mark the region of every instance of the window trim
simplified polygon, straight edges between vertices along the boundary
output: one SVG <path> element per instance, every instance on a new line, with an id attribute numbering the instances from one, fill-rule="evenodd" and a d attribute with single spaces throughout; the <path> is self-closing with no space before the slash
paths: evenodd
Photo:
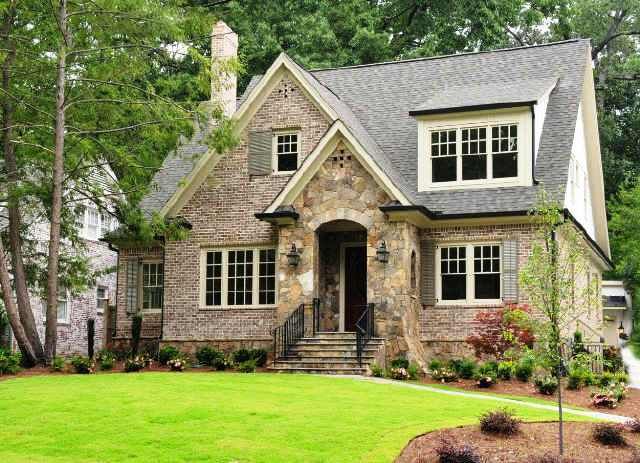
<path id="1" fill-rule="evenodd" d="M 201 248 L 200 257 L 199 298 L 200 310 L 224 310 L 247 309 L 266 309 L 278 307 L 279 293 L 279 252 L 277 244 L 272 245 L 242 246 L 225 247 L 223 246 Z M 252 304 L 234 305 L 228 305 L 228 251 L 246 251 L 248 250 L 253 251 L 253 267 L 255 271 L 252 277 Z M 275 264 L 274 283 L 275 299 L 273 304 L 258 304 L 259 298 L 259 258 L 260 250 L 275 250 Z M 222 252 L 222 262 L 221 305 L 206 305 L 206 265 L 208 252 Z"/>
<path id="2" fill-rule="evenodd" d="M 530 106 L 525 107 L 498 109 L 446 114 L 434 114 L 417 117 L 418 123 L 418 191 L 436 191 L 456 189 L 471 189 L 533 185 L 532 168 L 533 127 Z M 490 127 L 496 125 L 507 125 L 513 124 L 518 126 L 518 158 L 517 162 L 518 176 L 506 178 L 491 178 L 467 180 L 461 180 L 462 171 L 461 128 L 485 127 L 489 129 L 487 141 L 487 151 L 490 151 L 491 136 Z M 431 131 L 457 130 L 456 180 L 447 182 L 432 182 Z M 487 175 L 489 175 L 489 167 L 493 167 L 487 154 Z"/>
<path id="3" fill-rule="evenodd" d="M 139 264 L 138 292 L 138 308 L 140 312 L 147 313 L 161 313 L 163 309 L 164 303 L 164 292 L 165 272 L 164 263 L 162 259 L 142 259 Z M 163 264 L 163 282 L 162 287 L 162 306 L 158 308 L 144 308 L 144 264 Z"/>
<path id="4" fill-rule="evenodd" d="M 475 241 L 473 242 L 445 242 L 436 244 L 435 257 L 435 274 L 436 306 L 473 306 L 502 305 L 504 297 L 503 278 L 504 273 L 503 248 L 501 241 Z M 500 263 L 499 272 L 500 298 L 496 299 L 476 299 L 474 294 L 475 290 L 474 256 L 473 249 L 476 246 L 499 246 L 499 251 Z M 466 298 L 463 300 L 442 300 L 442 293 L 441 264 L 441 250 L 446 247 L 466 247 Z"/>
<path id="5" fill-rule="evenodd" d="M 291 130 L 277 130 L 273 132 L 272 141 L 272 175 L 292 175 L 299 169 L 301 162 L 301 131 L 297 129 L 293 129 Z M 278 152 L 277 154 L 278 138 L 280 136 L 284 136 L 287 135 L 296 135 L 297 139 L 297 156 L 296 169 L 288 171 L 282 171 L 278 170 Z"/>
<path id="6" fill-rule="evenodd" d="M 96 288 L 96 313 L 99 314 L 103 314 L 104 312 L 104 308 L 101 309 L 99 305 L 99 301 L 107 301 L 104 306 L 106 307 L 108 306 L 109 296 L 109 290 L 107 286 L 101 285 L 97 285 Z M 105 298 L 99 298 L 97 293 L 101 290 L 100 289 L 104 290 L 105 294 Z"/>
<path id="7" fill-rule="evenodd" d="M 59 318 L 58 310 L 56 310 L 56 318 L 57 324 L 62 325 L 66 325 L 70 324 L 70 302 L 69 291 L 65 288 L 59 288 L 58 293 L 56 309 L 57 309 L 58 309 L 61 302 L 66 302 L 66 317 L 63 319 Z M 46 300 L 44 301 L 45 315 L 45 321 L 46 319 Z"/>

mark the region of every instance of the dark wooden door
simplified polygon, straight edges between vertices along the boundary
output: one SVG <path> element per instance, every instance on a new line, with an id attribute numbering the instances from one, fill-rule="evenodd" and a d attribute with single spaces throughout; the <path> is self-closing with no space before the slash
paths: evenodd
<path id="1" fill-rule="evenodd" d="M 366 249 L 363 245 L 356 247 L 345 247 L 344 272 L 344 277 L 345 287 L 344 291 L 345 323 L 345 331 L 355 331 L 355 325 L 362 313 L 367 302 L 366 293 L 367 293 L 366 276 Z"/>

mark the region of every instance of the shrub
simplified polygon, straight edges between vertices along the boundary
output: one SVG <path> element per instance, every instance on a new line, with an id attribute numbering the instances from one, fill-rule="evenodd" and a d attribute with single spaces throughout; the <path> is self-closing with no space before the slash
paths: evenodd
<path id="1" fill-rule="evenodd" d="M 232 358 L 234 363 L 239 364 L 251 359 L 250 353 L 248 349 L 242 348 L 241 348 L 232 353 Z"/>
<path id="2" fill-rule="evenodd" d="M 407 380 L 410 378 L 407 369 L 400 367 L 398 368 L 391 368 L 389 372 L 389 376 L 391 379 L 400 380 Z"/>
<path id="3" fill-rule="evenodd" d="M 594 426 L 592 434 L 595 441 L 601 444 L 611 446 L 624 446 L 626 443 L 623 434 L 623 426 L 619 424 L 603 423 L 599 423 Z"/>
<path id="4" fill-rule="evenodd" d="M 443 368 L 444 365 L 443 362 L 438 359 L 432 359 L 429 363 L 428 367 L 429 371 L 433 372 L 434 370 L 438 370 L 442 368 Z"/>
<path id="5" fill-rule="evenodd" d="M 228 359 L 228 357 L 223 354 L 219 357 L 215 358 L 211 366 L 216 370 L 219 371 L 223 371 L 232 366 L 232 362 Z"/>
<path id="6" fill-rule="evenodd" d="M 18 373 L 21 369 L 22 356 L 21 356 L 20 352 L 12 352 L 4 349 L 0 349 L 0 375 L 7 374 L 14 374 Z"/>
<path id="7" fill-rule="evenodd" d="M 595 378 L 591 370 L 591 364 L 592 356 L 585 352 L 581 352 L 576 354 L 569 363 L 568 368 L 568 388 L 576 390 L 588 385 L 594 384 Z"/>
<path id="8" fill-rule="evenodd" d="M 399 368 L 408 369 L 409 367 L 409 360 L 403 357 L 397 357 L 391 361 L 391 368 Z"/>
<path id="9" fill-rule="evenodd" d="M 420 372 L 420 368 L 417 364 L 412 362 L 410 364 L 407 369 L 406 368 L 410 380 L 417 380 L 419 376 Z"/>
<path id="10" fill-rule="evenodd" d="M 476 362 L 471 359 L 460 359 L 462 360 L 450 361 L 449 365 L 457 374 L 460 378 L 465 379 L 471 379 L 474 377 L 477 367 Z"/>
<path id="11" fill-rule="evenodd" d="M 494 362 L 488 362 L 479 366 L 475 377 L 478 387 L 484 388 L 488 388 L 494 385 L 497 381 L 497 364 Z"/>
<path id="12" fill-rule="evenodd" d="M 52 361 L 51 368 L 52 371 L 56 372 L 60 372 L 64 371 L 66 363 L 64 358 L 60 356 L 55 356 Z"/>
<path id="13" fill-rule="evenodd" d="M 384 377 L 385 373 L 383 368 L 376 363 L 370 364 L 371 376 L 376 377 L 380 377 L 378 378 Z"/>
<path id="14" fill-rule="evenodd" d="M 558 387 L 558 382 L 556 378 L 550 375 L 546 374 L 545 375 L 541 375 L 534 378 L 534 385 L 537 391 L 542 394 L 547 395 L 553 395 L 556 391 Z"/>
<path id="15" fill-rule="evenodd" d="M 189 361 L 187 357 L 181 354 L 180 354 L 167 361 L 166 365 L 169 367 L 170 371 L 182 372 L 187 366 Z"/>
<path id="16" fill-rule="evenodd" d="M 615 373 L 614 374 L 614 381 L 617 383 L 629 384 L 629 374 L 624 371 L 619 371 Z"/>
<path id="17" fill-rule="evenodd" d="M 162 365 L 166 365 L 171 360 L 179 356 L 181 352 L 174 346 L 168 345 L 159 349 L 158 356 L 158 362 Z"/>
<path id="18" fill-rule="evenodd" d="M 106 349 L 101 349 L 95 356 L 96 360 L 99 364 L 101 370 L 111 370 L 114 365 L 116 357 L 114 353 Z"/>
<path id="19" fill-rule="evenodd" d="M 254 359 L 248 359 L 238 364 L 238 371 L 244 373 L 251 373 L 255 372 L 256 368 L 256 360 Z"/>
<path id="20" fill-rule="evenodd" d="M 614 396 L 605 392 L 597 392 L 592 394 L 592 403 L 595 407 L 602 408 L 607 408 L 614 409 L 617 405 L 617 401 Z"/>
<path id="21" fill-rule="evenodd" d="M 254 360 L 257 367 L 258 366 L 265 366 L 267 358 L 267 354 L 266 350 L 262 349 L 248 349 L 242 348 L 235 351 L 232 355 L 233 362 L 236 364 L 240 364 L 249 360 Z"/>
<path id="22" fill-rule="evenodd" d="M 125 372 L 136 372 L 140 371 L 150 364 L 150 360 L 145 355 L 140 355 L 125 360 L 124 369 Z"/>
<path id="23" fill-rule="evenodd" d="M 521 421 L 515 417 L 514 413 L 505 408 L 499 410 L 491 411 L 484 413 L 480 418 L 480 428 L 482 433 L 506 436 L 511 436 L 517 434 L 520 430 Z"/>
<path id="24" fill-rule="evenodd" d="M 508 380 L 512 379 L 515 375 L 516 363 L 512 361 L 503 361 L 498 363 L 497 373 L 497 377 L 502 380 Z"/>
<path id="25" fill-rule="evenodd" d="M 469 444 L 461 444 L 456 441 L 455 440 L 443 437 L 435 451 L 438 456 L 438 461 L 441 463 L 481 463 L 481 458 L 477 453 L 475 448 Z"/>
<path id="26" fill-rule="evenodd" d="M 636 416 L 630 419 L 625 423 L 625 427 L 631 431 L 632 432 L 636 433 L 640 433 L 640 418 Z"/>
<path id="27" fill-rule="evenodd" d="M 603 367 L 605 371 L 614 372 L 621 371 L 623 368 L 623 362 L 620 348 L 613 346 L 606 346 L 603 350 Z"/>
<path id="28" fill-rule="evenodd" d="M 480 328 L 476 334 L 467 337 L 466 342 L 472 347 L 477 358 L 488 356 L 502 360 L 507 352 L 521 349 L 525 347 L 531 348 L 536 340 L 533 331 L 533 323 L 529 308 L 512 305 L 503 309 L 479 312 L 475 317 L 475 322 Z"/>
<path id="29" fill-rule="evenodd" d="M 214 348 L 207 346 L 201 348 L 196 351 L 196 359 L 199 364 L 213 367 L 218 359 L 224 357 L 224 354 L 220 351 Z"/>
<path id="30" fill-rule="evenodd" d="M 95 366 L 92 360 L 88 357 L 80 355 L 75 355 L 71 358 L 70 362 L 75 372 L 79 374 L 89 374 L 94 372 Z"/>
<path id="31" fill-rule="evenodd" d="M 457 380 L 457 375 L 455 371 L 447 367 L 441 367 L 440 369 L 432 370 L 431 375 L 434 380 L 439 381 L 444 383 L 447 382 L 452 382 Z"/>
<path id="32" fill-rule="evenodd" d="M 515 370 L 515 377 L 519 380 L 523 382 L 528 382 L 532 377 L 535 366 L 535 359 L 532 353 L 530 353 L 525 355 L 520 359 L 516 365 Z"/>
<path id="33" fill-rule="evenodd" d="M 612 384 L 615 380 L 615 375 L 611 372 L 604 371 L 597 379 L 597 384 L 601 387 L 607 387 Z"/>

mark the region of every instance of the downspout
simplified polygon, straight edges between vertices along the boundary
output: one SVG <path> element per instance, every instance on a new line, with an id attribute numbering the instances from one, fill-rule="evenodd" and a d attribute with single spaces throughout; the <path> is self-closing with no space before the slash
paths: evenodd
<path id="1" fill-rule="evenodd" d="M 165 294 L 164 290 L 165 286 L 165 272 L 166 268 L 165 263 L 165 247 L 163 244 L 162 250 L 163 277 L 163 286 L 162 291 L 163 299 L 162 297 L 161 318 L 161 325 L 159 341 L 163 339 L 164 323 L 164 316 L 165 298 Z M 164 236 L 162 240 L 165 244 Z"/>
<path id="2" fill-rule="evenodd" d="M 535 129 L 535 104 L 532 104 L 530 107 L 532 123 L 532 137 L 531 150 L 532 148 L 531 168 L 533 184 L 536 185 L 540 182 L 536 179 L 535 172 L 536 149 L 535 140 L 535 134 L 536 136 Z"/>

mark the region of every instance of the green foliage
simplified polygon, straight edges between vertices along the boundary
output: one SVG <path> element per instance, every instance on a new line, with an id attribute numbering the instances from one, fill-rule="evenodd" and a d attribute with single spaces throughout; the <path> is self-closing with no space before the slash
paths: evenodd
<path id="1" fill-rule="evenodd" d="M 486 388 L 493 386 L 497 381 L 497 376 L 498 364 L 495 362 L 486 362 L 480 365 L 479 365 L 476 373 L 475 378 L 479 387 Z"/>
<path id="2" fill-rule="evenodd" d="M 428 366 L 429 371 L 432 371 L 437 370 L 443 367 L 445 365 L 444 364 L 441 360 L 433 358 L 429 363 Z"/>
<path id="3" fill-rule="evenodd" d="M 107 349 L 103 349 L 98 351 L 95 357 L 96 360 L 99 364 L 100 370 L 107 371 L 112 370 L 115 363 L 116 358 L 116 354 L 111 351 Z"/>
<path id="4" fill-rule="evenodd" d="M 381 378 L 385 376 L 385 372 L 383 368 L 376 363 L 370 364 L 371 376 Z"/>
<path id="5" fill-rule="evenodd" d="M 528 382 L 533 374 L 536 364 L 536 360 L 535 356 L 532 351 L 529 351 L 519 359 L 516 365 L 515 370 L 515 376 L 519 381 L 524 382 Z"/>
<path id="6" fill-rule="evenodd" d="M 465 379 L 472 379 L 476 371 L 477 366 L 475 361 L 471 359 L 466 358 L 458 360 L 451 360 L 449 363 L 449 367 L 455 371 L 460 378 Z"/>
<path id="7" fill-rule="evenodd" d="M 556 391 L 558 387 L 558 380 L 554 376 L 547 374 L 542 374 L 534 378 L 534 385 L 537 391 L 542 394 L 547 395 L 553 395 Z"/>
<path id="8" fill-rule="evenodd" d="M 456 381 L 458 378 L 457 373 L 452 369 L 448 367 L 442 367 L 438 369 L 431 370 L 431 375 L 433 380 L 437 381 L 444 382 L 443 383 Z"/>
<path id="9" fill-rule="evenodd" d="M 420 374 L 420 370 L 418 364 L 411 362 L 407 369 L 407 372 L 410 380 L 416 380 L 419 378 Z"/>
<path id="10" fill-rule="evenodd" d="M 12 352 L 8 350 L 0 349 L 0 375 L 9 374 L 14 374 L 18 373 L 21 369 L 21 365 L 22 357 L 19 352 Z"/>
<path id="11" fill-rule="evenodd" d="M 93 360 L 88 357 L 80 355 L 74 355 L 70 361 L 71 364 L 74 369 L 75 373 L 82 374 L 89 374 L 95 372 L 95 365 L 93 362 Z"/>
<path id="12" fill-rule="evenodd" d="M 255 359 L 248 359 L 243 361 L 238 364 L 237 369 L 239 372 L 246 373 L 251 373 L 255 372 L 257 364 Z"/>
<path id="13" fill-rule="evenodd" d="M 621 353 L 620 348 L 612 346 L 606 346 L 603 351 L 603 366 L 604 370 L 612 372 L 624 371 L 624 366 Z"/>
<path id="14" fill-rule="evenodd" d="M 573 357 L 568 364 L 567 385 L 569 389 L 577 390 L 585 386 L 589 386 L 595 383 L 596 379 L 591 369 L 591 355 L 582 350 Z"/>
<path id="15" fill-rule="evenodd" d="M 168 361 L 173 359 L 179 356 L 181 352 L 174 346 L 168 345 L 159 349 L 158 356 L 158 362 L 162 365 L 166 365 Z M 199 362 L 200 360 L 197 353 L 196 356 L 198 358 Z"/>
<path id="16" fill-rule="evenodd" d="M 211 366 L 213 367 L 218 359 L 223 358 L 224 354 L 220 351 L 216 349 L 209 346 L 204 346 L 196 351 L 196 358 L 198 362 L 202 365 Z"/>
<path id="17" fill-rule="evenodd" d="M 138 355 L 126 359 L 124 365 L 124 371 L 128 373 L 131 372 L 137 372 L 142 370 L 150 364 L 150 360 L 146 356 L 142 355 Z"/>
<path id="18" fill-rule="evenodd" d="M 599 423 L 594 425 L 592 433 L 594 440 L 603 445 L 612 446 L 625 446 L 626 442 L 623 435 L 623 426 L 619 424 L 605 423 Z"/>
<path id="19" fill-rule="evenodd" d="M 402 381 L 410 379 L 408 371 L 403 367 L 391 367 L 388 373 L 389 378 L 396 380 L 400 380 Z"/>
<path id="20" fill-rule="evenodd" d="M 407 369 L 409 366 L 409 360 L 403 357 L 397 357 L 391 361 L 391 368 L 402 368 Z"/>
<path id="21" fill-rule="evenodd" d="M 255 361 L 255 366 L 263 367 L 266 363 L 267 357 L 267 353 L 265 349 L 248 349 L 242 348 L 233 352 L 232 357 L 234 363 L 239 364 L 251 360 Z"/>
<path id="22" fill-rule="evenodd" d="M 512 379 L 515 375 L 517 363 L 513 361 L 503 361 L 498 363 L 497 374 L 497 378 L 504 380 L 508 380 Z"/>
<path id="23" fill-rule="evenodd" d="M 55 372 L 60 372 L 64 371 L 66 364 L 65 358 L 60 356 L 55 356 L 52 360 L 51 366 L 51 370 Z"/>
<path id="24" fill-rule="evenodd" d="M 166 365 L 169 367 L 170 371 L 181 372 L 189 365 L 189 358 L 185 355 L 179 352 L 179 354 L 167 361 Z"/>

